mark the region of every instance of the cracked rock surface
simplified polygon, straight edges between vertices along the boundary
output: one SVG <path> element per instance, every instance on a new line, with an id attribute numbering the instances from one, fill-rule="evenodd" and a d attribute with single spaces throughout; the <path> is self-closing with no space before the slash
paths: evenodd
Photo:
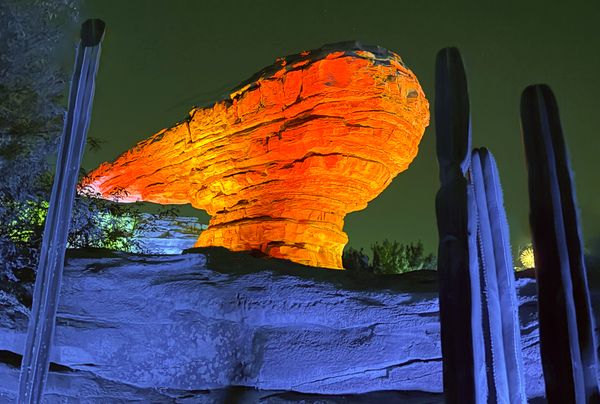
<path id="1" fill-rule="evenodd" d="M 148 402 L 220 402 L 228 397 L 242 397 L 242 402 L 316 402 L 369 402 L 401 399 L 405 402 L 442 402 L 442 380 L 436 273 L 432 271 L 418 271 L 401 275 L 371 277 L 351 272 L 309 268 L 288 261 L 261 258 L 213 247 L 200 249 L 178 256 L 149 256 L 77 251 L 70 253 L 64 275 L 48 391 L 53 399 L 76 398 L 82 402 L 144 400 Z M 517 279 L 527 390 L 529 398 L 543 395 L 543 381 L 540 365 L 534 278 Z M 26 331 L 26 317 L 8 310 L 0 310 L 0 399 L 14 400 L 18 381 L 18 368 Z"/>

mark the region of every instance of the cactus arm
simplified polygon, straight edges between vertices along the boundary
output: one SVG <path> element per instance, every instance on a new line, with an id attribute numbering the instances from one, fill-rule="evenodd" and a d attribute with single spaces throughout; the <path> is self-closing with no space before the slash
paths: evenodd
<path id="1" fill-rule="evenodd" d="M 451 47 L 439 51 L 436 61 L 436 86 L 435 109 L 436 135 L 436 149 L 439 165 L 441 183 L 443 183 L 459 175 L 465 176 L 470 164 L 471 135 L 470 110 L 466 76 L 461 56 L 457 48 Z M 460 167 L 460 173 L 455 169 Z"/>
<path id="2" fill-rule="evenodd" d="M 538 85 L 525 88 L 521 101 L 521 116 L 526 158 L 529 176 L 530 218 L 538 281 L 538 299 L 542 363 L 545 378 L 547 399 L 551 402 L 595 402 L 599 400 L 596 372 L 595 343 L 592 333 L 591 310 L 585 270 L 581 256 L 581 241 L 569 168 L 555 99 L 548 86 Z"/>
<path id="3" fill-rule="evenodd" d="M 487 316 L 489 335 L 486 335 L 489 352 L 488 356 L 491 364 L 491 378 L 498 403 L 526 403 L 524 388 L 517 299 L 514 284 L 514 278 L 508 233 L 508 226 L 503 205 L 501 187 L 494 159 L 490 152 L 482 148 L 474 150 L 472 156 L 471 177 L 477 204 L 478 216 L 479 268 L 472 268 L 472 275 L 481 269 L 483 297 Z"/>
<path id="4" fill-rule="evenodd" d="M 509 403 L 526 403 L 525 385 L 523 371 L 521 340 L 518 315 L 518 303 L 515 285 L 513 264 L 510 245 L 508 222 L 506 217 L 500 180 L 494 157 L 487 149 L 481 148 L 478 153 L 485 181 L 485 189 L 494 254 L 496 273 L 497 286 L 499 293 L 499 304 L 501 312 L 502 337 L 509 394 Z"/>
<path id="5" fill-rule="evenodd" d="M 466 77 L 460 55 L 456 48 L 446 48 L 439 52 L 436 59 L 436 91 L 435 110 L 437 154 L 440 172 L 441 187 L 436 196 L 436 210 L 439 238 L 438 261 L 440 318 L 441 328 L 441 341 L 443 357 L 443 380 L 445 399 L 447 403 L 473 403 L 479 401 L 481 390 L 482 383 L 475 383 L 474 363 L 481 363 L 482 347 L 474 347 L 472 343 L 474 325 L 471 315 L 480 316 L 477 308 L 472 314 L 472 287 L 469 271 L 470 262 L 469 245 L 472 241 L 469 237 L 468 227 L 474 221 L 469 222 L 469 200 L 467 182 L 464 175 L 468 166 L 470 135 L 468 94 L 466 84 Z M 478 361 L 473 361 L 476 354 Z"/>
<path id="6" fill-rule="evenodd" d="M 508 403 L 509 399 L 506 369 L 504 358 L 504 345 L 502 339 L 502 318 L 498 286 L 496 275 L 496 268 L 494 256 L 495 252 L 488 208 L 486 190 L 486 183 L 478 150 L 474 150 L 471 159 L 471 181 L 473 185 L 475 199 L 478 215 L 477 235 L 479 255 L 479 265 L 471 268 L 471 277 L 481 276 L 482 299 L 486 309 L 486 325 L 489 330 L 486 340 L 491 373 L 489 376 L 492 381 L 498 403 Z"/>
<path id="7" fill-rule="evenodd" d="M 499 179 L 493 156 L 483 148 L 470 153 L 471 143 L 470 112 L 466 76 L 460 54 L 456 48 L 446 48 L 439 51 L 436 62 L 436 93 L 435 108 L 437 151 L 440 173 L 441 187 L 436 197 L 436 211 L 439 235 L 438 268 L 440 283 L 439 292 L 445 399 L 449 403 L 486 403 L 490 400 L 500 403 L 526 403 L 524 384 L 517 302 L 507 224 Z"/>
<path id="8" fill-rule="evenodd" d="M 600 402 L 596 372 L 597 365 L 596 360 L 597 342 L 593 333 L 594 325 L 586 269 L 583 252 L 583 242 L 572 173 L 559 117 L 558 108 L 556 101 L 550 89 L 546 87 L 542 89 L 546 99 L 545 105 L 548 110 L 547 118 L 549 122 L 551 140 L 556 162 L 556 172 L 560 193 L 565 233 L 569 259 L 570 272 L 576 316 L 579 346 L 581 358 L 586 400 L 590 402 L 591 397 Z"/>
<path id="9" fill-rule="evenodd" d="M 482 290 L 484 280 L 479 270 L 480 265 L 479 242 L 478 232 L 479 214 L 477 207 L 477 200 L 474 187 L 470 180 L 471 168 L 468 172 L 467 189 L 467 201 L 468 223 L 467 227 L 468 241 L 469 273 L 471 292 L 471 319 L 474 375 L 475 379 L 475 394 L 477 403 L 484 403 L 488 401 L 489 393 L 494 391 L 494 387 L 488 378 L 487 357 L 490 351 L 486 348 L 486 331 L 484 327 L 484 321 L 487 321 L 488 316 L 487 307 L 484 307 L 484 301 L 485 297 Z"/>

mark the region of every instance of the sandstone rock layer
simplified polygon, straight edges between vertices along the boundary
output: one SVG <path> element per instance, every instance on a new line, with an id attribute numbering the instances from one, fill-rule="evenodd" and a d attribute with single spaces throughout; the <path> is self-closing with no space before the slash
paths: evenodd
<path id="1" fill-rule="evenodd" d="M 195 246 L 222 246 L 234 251 L 257 250 L 274 257 L 283 258 L 307 265 L 341 269 L 342 250 L 348 239 L 342 229 L 345 214 L 362 209 L 386 188 L 397 174 L 406 169 L 417 154 L 419 142 L 429 121 L 428 102 L 414 74 L 404 66 L 399 56 L 382 48 L 368 48 L 356 43 L 343 43 L 279 59 L 274 65 L 261 71 L 225 99 L 208 108 L 193 108 L 185 121 L 157 133 L 123 154 L 114 163 L 103 163 L 81 183 L 106 198 L 118 199 L 123 202 L 144 201 L 166 204 L 190 204 L 211 214 L 210 226 L 201 234 Z"/>

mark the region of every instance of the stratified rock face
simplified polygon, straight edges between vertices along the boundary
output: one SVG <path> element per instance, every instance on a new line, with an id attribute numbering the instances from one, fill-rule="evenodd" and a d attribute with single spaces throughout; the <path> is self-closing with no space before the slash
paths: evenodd
<path id="1" fill-rule="evenodd" d="M 171 256 L 150 256 L 119 254 L 109 258 L 96 255 L 68 259 L 65 267 L 51 360 L 61 373 L 51 373 L 46 391 L 56 397 L 69 397 L 77 402 L 185 402 L 173 399 L 195 395 L 209 397 L 208 393 L 238 386 L 257 392 L 294 392 L 319 395 L 368 394 L 385 391 L 419 391 L 439 394 L 442 390 L 442 366 L 438 301 L 435 271 L 422 271 L 387 277 L 356 277 L 351 271 L 300 270 L 300 265 L 273 259 L 258 259 L 243 253 L 232 253 L 211 247 L 198 254 Z M 517 279 L 519 311 L 527 395 L 530 399 L 544 394 L 544 384 L 540 360 L 535 279 Z M 18 386 L 18 368 L 3 369 L 1 365 L 22 354 L 28 319 L 3 308 L 0 300 L 0 402 L 12 402 Z M 409 402 L 397 399 L 346 401 L 340 396 L 330 402 Z M 194 397 L 193 403 L 236 402 L 222 399 Z M 600 308 L 600 294 L 592 293 L 594 309 Z M 438 395 L 418 402 L 443 402 Z M 238 402 L 260 402 L 250 398 Z"/>
<path id="2" fill-rule="evenodd" d="M 365 208 L 368 202 L 381 193 L 398 173 L 406 169 L 417 153 L 419 142 L 429 121 L 428 102 L 414 74 L 404 66 L 399 56 L 381 48 L 367 48 L 355 43 L 345 43 L 280 59 L 272 66 L 260 72 L 228 98 L 209 108 L 193 108 L 187 120 L 150 137 L 122 155 L 112 164 L 105 163 L 90 174 L 83 183 L 107 199 L 123 190 L 127 192 L 118 199 L 124 202 L 141 200 L 167 204 L 190 203 L 212 215 L 209 227 L 201 235 L 195 246 L 222 246 L 234 251 L 254 250 L 307 265 L 342 269 L 341 255 L 348 238 L 342 229 L 346 213 Z"/>

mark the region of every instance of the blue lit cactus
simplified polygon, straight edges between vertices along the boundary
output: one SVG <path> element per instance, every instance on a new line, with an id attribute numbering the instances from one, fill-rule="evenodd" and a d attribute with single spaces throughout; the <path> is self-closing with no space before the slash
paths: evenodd
<path id="1" fill-rule="evenodd" d="M 440 280 L 439 294 L 445 400 L 449 403 L 483 403 L 489 401 L 503 403 L 525 403 L 519 325 L 517 314 L 517 303 L 507 225 L 498 173 L 492 155 L 485 149 L 474 150 L 471 157 L 470 115 L 466 76 L 459 52 L 454 48 L 445 48 L 438 53 L 436 64 L 436 92 L 435 111 L 438 159 L 440 168 L 441 187 L 436 197 L 436 208 L 439 236 L 438 267 Z"/>
<path id="2" fill-rule="evenodd" d="M 526 158 L 529 177 L 530 217 L 538 287 L 538 303 L 540 330 L 540 346 L 547 398 L 550 403 L 600 403 L 597 376 L 597 345 L 593 331 L 593 322 L 577 207 L 569 162 L 560 122 L 557 103 L 551 89 L 544 85 L 535 85 L 524 89 L 521 101 L 521 116 Z"/>
<path id="3" fill-rule="evenodd" d="M 498 403 L 525 403 L 524 382 L 518 314 L 518 305 L 514 280 L 514 270 L 509 240 L 509 230 L 503 203 L 502 191 L 495 161 L 490 152 L 483 148 L 474 150 L 471 158 L 470 181 L 475 201 L 476 209 L 473 213 L 477 215 L 476 220 L 478 252 L 478 268 L 472 265 L 470 271 L 474 280 L 479 274 L 481 285 L 482 301 L 485 325 L 483 338 L 487 361 L 491 371 L 487 376 L 494 381 L 491 385 L 493 389 Z"/>

